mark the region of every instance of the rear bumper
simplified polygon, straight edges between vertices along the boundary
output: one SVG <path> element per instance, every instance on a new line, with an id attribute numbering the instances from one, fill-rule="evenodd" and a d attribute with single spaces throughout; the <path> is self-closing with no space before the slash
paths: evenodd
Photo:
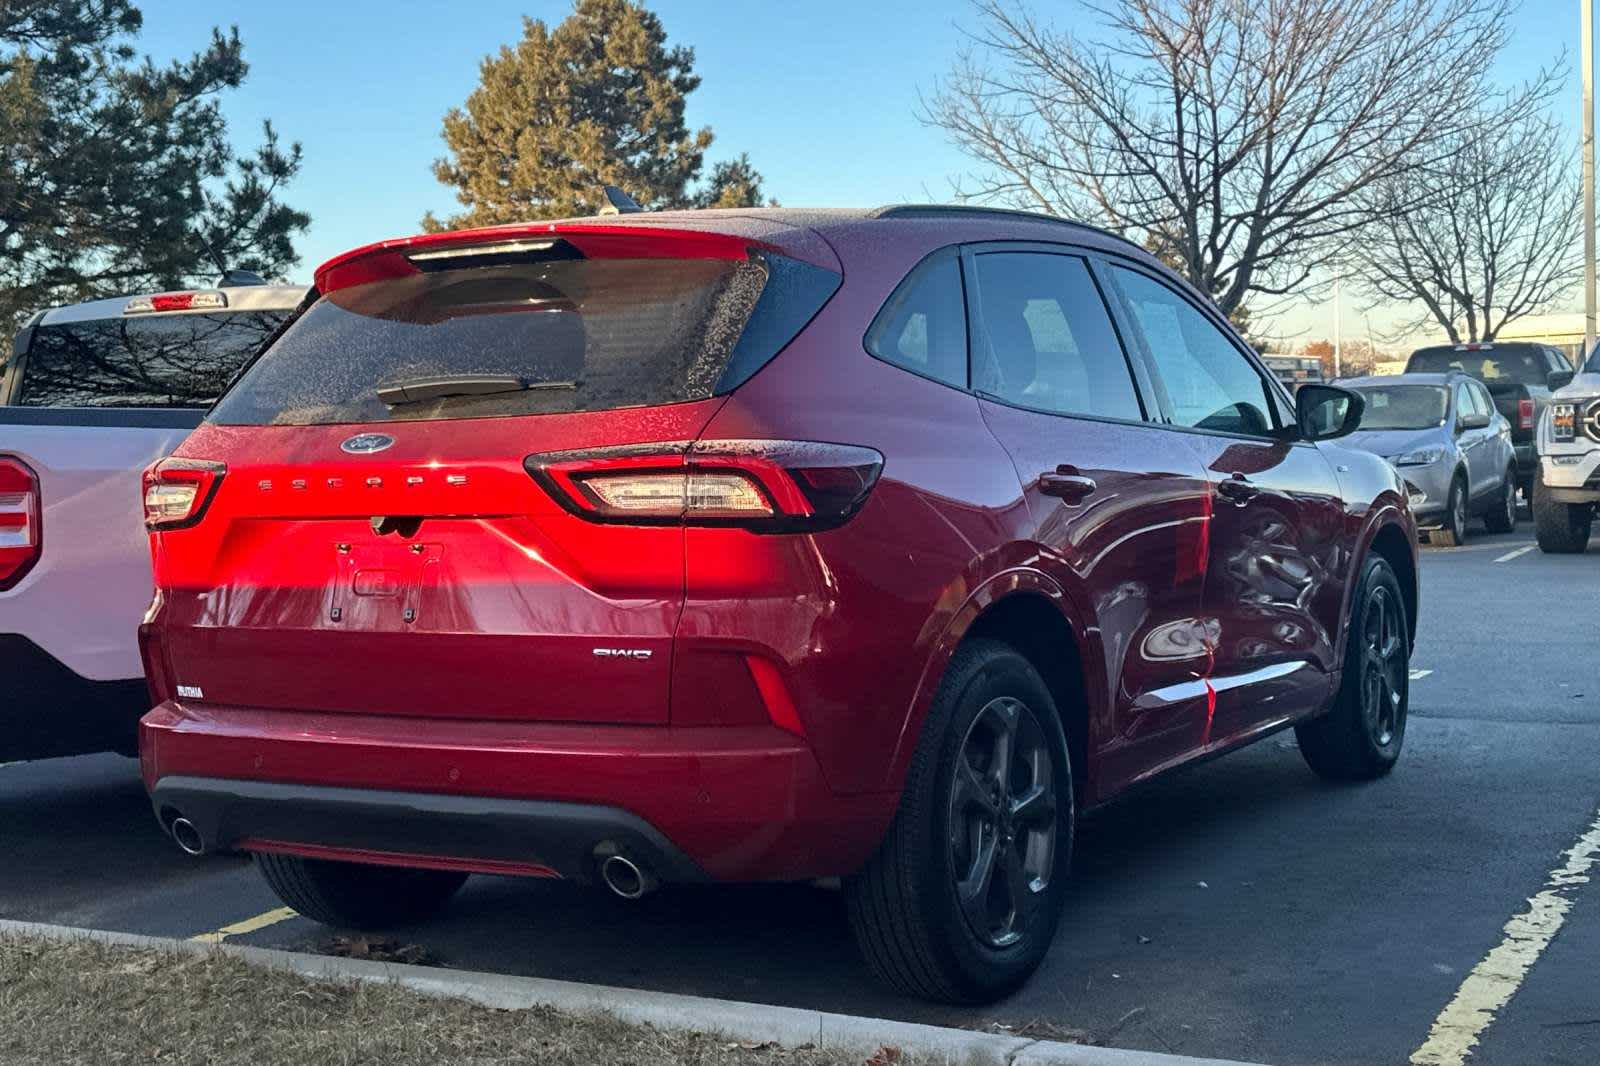
<path id="1" fill-rule="evenodd" d="M 163 823 L 178 813 L 195 823 L 208 845 L 370 861 L 588 879 L 593 875 L 595 849 L 608 843 L 654 864 L 663 880 L 795 880 L 852 873 L 871 854 L 893 816 L 897 795 L 834 795 L 809 748 L 795 736 L 769 726 L 687 728 L 515 723 L 270 711 L 170 700 L 146 715 L 140 730 L 142 772 Z"/>
<path id="2" fill-rule="evenodd" d="M 167 776 L 151 792 L 152 804 L 164 826 L 180 814 L 194 824 L 209 850 L 242 849 L 403 864 L 435 865 L 502 873 L 590 880 L 594 872 L 594 854 L 622 854 L 665 881 L 703 881 L 706 874 L 647 822 L 618 808 L 556 802 L 340 788 L 267 782 Z"/>
<path id="3" fill-rule="evenodd" d="M 100 682 L 82 677 L 26 637 L 16 634 L 0 634 L 0 761 L 45 758 L 108 751 L 135 753 L 138 721 L 151 704 L 144 678 Z"/>

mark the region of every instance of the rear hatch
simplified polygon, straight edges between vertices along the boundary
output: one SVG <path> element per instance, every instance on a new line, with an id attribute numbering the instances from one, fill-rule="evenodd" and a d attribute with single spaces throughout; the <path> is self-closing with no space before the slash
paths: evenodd
<path id="1" fill-rule="evenodd" d="M 673 636 L 684 599 L 684 532 L 682 524 L 599 521 L 531 477 L 529 456 L 642 453 L 680 463 L 728 392 L 778 352 L 838 286 L 839 274 L 734 237 L 639 227 L 588 226 L 475 235 L 382 246 L 332 262 L 317 274 L 321 296 L 244 375 L 157 478 L 195 481 L 192 509 L 178 499 L 154 539 L 169 681 L 184 698 L 258 707 L 410 716 L 641 724 L 667 721 Z"/>

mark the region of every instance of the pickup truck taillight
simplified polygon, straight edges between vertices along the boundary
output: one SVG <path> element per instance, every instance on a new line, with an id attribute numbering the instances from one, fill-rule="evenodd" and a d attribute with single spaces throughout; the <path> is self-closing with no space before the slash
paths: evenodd
<path id="1" fill-rule="evenodd" d="M 1519 421 L 1519 428 L 1523 430 L 1532 430 L 1535 425 L 1535 401 L 1530 398 L 1519 399 L 1518 407 Z"/>
<path id="2" fill-rule="evenodd" d="M 226 473 L 226 465 L 215 461 L 170 457 L 160 460 L 145 470 L 143 477 L 145 526 L 151 530 L 172 530 L 194 525 L 200 520 Z"/>
<path id="3" fill-rule="evenodd" d="M 0 456 L 0 591 L 12 588 L 31 570 L 41 554 L 41 510 L 38 478 L 31 468 L 15 457 Z"/>
<path id="4" fill-rule="evenodd" d="M 680 444 L 644 445 L 529 456 L 525 468 L 565 510 L 590 521 L 622 524 L 736 526 L 763 533 L 810 532 L 833 528 L 846 522 L 862 506 L 882 470 L 883 456 L 871 449 L 844 445 L 772 440 L 722 440 Z"/>

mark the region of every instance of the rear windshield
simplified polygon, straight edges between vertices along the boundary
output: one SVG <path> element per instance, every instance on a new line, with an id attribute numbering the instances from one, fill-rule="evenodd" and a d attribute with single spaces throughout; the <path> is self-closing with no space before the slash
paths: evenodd
<path id="1" fill-rule="evenodd" d="M 1449 393 L 1445 387 L 1408 385 L 1404 386 L 1364 387 L 1358 390 L 1367 402 L 1359 425 L 1362 430 L 1403 430 L 1432 428 L 1443 424 L 1446 416 Z"/>
<path id="2" fill-rule="evenodd" d="M 16 404 L 39 407 L 205 408 L 211 405 L 226 384 L 288 316 L 287 310 L 126 317 L 42 325 L 32 334 Z"/>
<path id="3" fill-rule="evenodd" d="M 484 417 L 587 411 L 691 401 L 711 396 L 768 283 L 768 265 L 764 260 L 594 258 L 443 270 L 337 289 L 317 302 L 279 338 L 224 397 L 209 417 L 214 423 L 296 425 Z"/>
<path id="4" fill-rule="evenodd" d="M 1514 345 L 1497 345 L 1491 348 L 1476 350 L 1459 350 L 1452 347 L 1421 349 L 1411 356 L 1406 368 L 1407 373 L 1445 372 L 1453 369 L 1462 371 L 1491 385 L 1504 384 L 1545 385 L 1549 374 L 1549 364 L 1542 349 L 1534 346 Z"/>

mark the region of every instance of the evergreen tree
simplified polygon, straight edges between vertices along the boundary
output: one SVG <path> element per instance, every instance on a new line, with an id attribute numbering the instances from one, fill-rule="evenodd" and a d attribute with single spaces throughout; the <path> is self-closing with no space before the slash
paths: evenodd
<path id="1" fill-rule="evenodd" d="M 617 185 L 647 209 L 695 205 L 748 206 L 760 202 L 760 176 L 745 157 L 718 165 L 706 190 L 691 190 L 713 138 L 709 127 L 690 132 L 684 120 L 686 98 L 701 82 L 693 72 L 693 50 L 669 45 L 659 18 L 634 0 L 577 0 L 573 13 L 553 29 L 540 20 L 525 19 L 522 40 L 483 60 L 480 83 L 464 104 L 445 115 L 442 134 L 451 155 L 433 164 L 439 182 L 453 187 L 465 211 L 442 221 L 429 214 L 422 222 L 429 231 L 590 214 L 600 209 L 602 186 Z"/>
<path id="2" fill-rule="evenodd" d="M 707 183 L 692 199 L 692 206 L 710 208 L 733 208 L 762 206 L 761 176 L 750 163 L 747 153 L 741 153 L 737 159 L 716 164 Z M 769 206 L 778 206 L 774 200 Z"/>
<path id="3" fill-rule="evenodd" d="M 223 268 L 243 268 L 274 276 L 298 262 L 292 240 L 309 225 L 308 216 L 281 203 L 278 193 L 300 168 L 300 146 L 283 146 L 269 123 L 255 153 L 237 158 L 230 145 L 219 96 L 240 85 L 247 72 L 237 31 L 214 31 L 206 49 L 163 67 L 137 56 L 132 46 L 143 19 L 129 0 L 0 0 L 0 326 L 8 333 L 26 313 L 52 304 L 142 289 L 176 287 L 214 279 Z"/>

